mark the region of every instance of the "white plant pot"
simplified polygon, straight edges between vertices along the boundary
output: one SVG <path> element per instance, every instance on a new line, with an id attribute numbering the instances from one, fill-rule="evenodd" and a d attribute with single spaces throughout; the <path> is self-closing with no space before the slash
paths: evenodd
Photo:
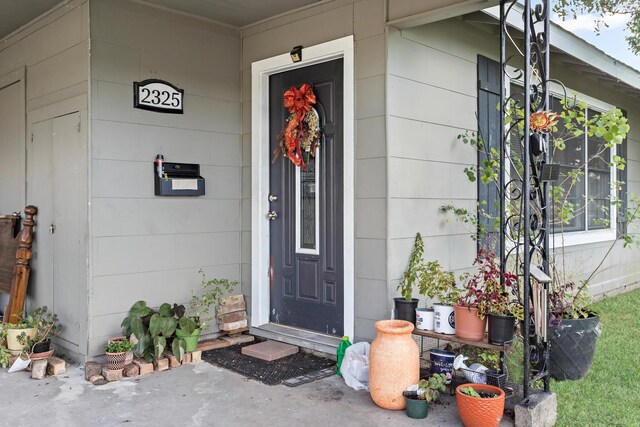
<path id="1" fill-rule="evenodd" d="M 434 304 L 434 329 L 436 333 L 448 334 L 455 335 L 455 325 L 454 310 L 453 306 L 440 304 Z"/>
<path id="2" fill-rule="evenodd" d="M 416 328 L 420 330 L 434 330 L 434 310 L 426 308 L 416 308 Z"/>
<path id="3" fill-rule="evenodd" d="M 36 328 L 17 329 L 13 329 L 9 328 L 11 329 L 7 329 L 7 347 L 13 355 L 20 355 L 22 351 L 23 347 L 18 341 L 17 337 L 19 336 L 24 332 L 27 337 L 33 339 L 36 332 Z"/>

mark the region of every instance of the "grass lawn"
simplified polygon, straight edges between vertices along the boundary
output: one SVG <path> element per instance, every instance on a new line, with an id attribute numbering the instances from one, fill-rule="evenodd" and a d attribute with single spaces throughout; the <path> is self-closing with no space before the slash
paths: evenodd
<path id="1" fill-rule="evenodd" d="M 551 389 L 558 394 L 558 419 L 557 426 L 640 426 L 640 289 L 603 300 L 594 305 L 595 310 L 600 314 L 602 334 L 598 341 L 592 367 L 588 375 L 581 380 L 557 382 L 552 380 Z"/>

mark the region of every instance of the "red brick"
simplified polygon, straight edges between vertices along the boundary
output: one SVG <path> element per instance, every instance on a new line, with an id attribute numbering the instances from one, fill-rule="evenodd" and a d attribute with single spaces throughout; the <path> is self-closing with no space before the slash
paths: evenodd
<path id="1" fill-rule="evenodd" d="M 231 345 L 236 345 L 242 343 L 250 342 L 254 341 L 255 337 L 251 335 L 237 334 L 239 335 L 227 336 L 221 337 L 221 339 L 226 341 Z"/>
<path id="2" fill-rule="evenodd" d="M 246 328 L 248 324 L 246 319 L 244 319 L 239 321 L 227 323 L 220 324 L 220 329 L 224 331 L 231 331 L 239 329 Z"/>
<path id="3" fill-rule="evenodd" d="M 222 324 L 223 323 L 227 323 L 234 322 L 246 319 L 246 311 L 238 311 L 231 313 L 218 315 L 218 323 Z"/>
<path id="4" fill-rule="evenodd" d="M 194 364 L 198 363 L 201 361 L 201 357 L 202 351 L 198 350 L 191 352 L 191 363 Z"/>
<path id="5" fill-rule="evenodd" d="M 44 378 L 46 373 L 47 365 L 47 361 L 44 359 L 39 359 L 41 360 L 36 360 L 31 363 L 32 372 L 31 375 L 32 379 L 36 379 L 40 380 Z"/>
<path id="6" fill-rule="evenodd" d="M 225 296 L 219 298 L 219 305 L 222 306 L 234 305 L 235 304 L 244 303 L 244 297 L 241 293 L 237 295 L 233 295 Z"/>
<path id="7" fill-rule="evenodd" d="M 163 357 L 159 359 L 154 359 L 153 364 L 155 370 L 157 371 L 161 371 L 168 370 L 169 368 L 169 360 Z"/>
<path id="8" fill-rule="evenodd" d="M 66 370 L 66 366 L 65 361 L 57 357 L 49 357 L 47 360 L 48 363 L 47 368 L 47 374 L 55 376 L 63 374 Z"/>
<path id="9" fill-rule="evenodd" d="M 242 354 L 267 361 L 273 361 L 290 355 L 295 354 L 299 351 L 299 347 L 272 340 L 244 347 L 241 350 Z"/>
<path id="10" fill-rule="evenodd" d="M 107 369 L 105 366 L 102 371 L 102 375 L 106 380 L 110 382 L 117 381 L 121 380 L 123 377 L 123 369 L 113 370 Z"/>
<path id="11" fill-rule="evenodd" d="M 182 363 L 174 356 L 172 352 L 165 352 L 164 355 L 168 360 L 169 362 L 169 366 L 171 369 L 179 367 Z"/>
<path id="12" fill-rule="evenodd" d="M 243 302 L 234 304 L 226 305 L 219 305 L 217 309 L 217 314 L 220 315 L 234 312 L 239 311 L 246 311 L 246 305 L 244 301 Z"/>
<path id="13" fill-rule="evenodd" d="M 134 363 L 132 363 L 124 366 L 123 375 L 126 377 L 135 377 L 139 375 L 140 371 L 140 366 Z"/>
<path id="14" fill-rule="evenodd" d="M 142 375 L 150 374 L 154 371 L 154 367 L 152 363 L 146 362 L 146 360 L 137 358 L 133 360 L 133 363 L 137 365 L 138 366 L 140 370 L 139 374 Z"/>
<path id="15" fill-rule="evenodd" d="M 230 346 L 229 345 L 229 343 L 225 341 L 217 339 L 208 339 L 210 340 L 205 340 L 198 343 L 197 349 L 202 351 L 206 351 L 221 348 Z"/>
<path id="16" fill-rule="evenodd" d="M 102 371 L 102 365 L 96 362 L 90 361 L 85 363 L 85 379 L 90 382 L 90 378 L 96 375 L 100 375 Z"/>

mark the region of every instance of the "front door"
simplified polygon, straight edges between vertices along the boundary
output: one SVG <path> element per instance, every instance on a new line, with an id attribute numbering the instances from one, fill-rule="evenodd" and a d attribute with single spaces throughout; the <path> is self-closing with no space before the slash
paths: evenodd
<path id="1" fill-rule="evenodd" d="M 344 335 L 343 190 L 343 58 L 269 76 L 270 118 L 270 147 L 272 153 L 277 149 L 280 134 L 290 113 L 283 105 L 283 95 L 292 86 L 298 88 L 305 83 L 311 84 L 316 97 L 315 108 L 320 118 L 321 140 L 315 159 L 308 162 L 305 171 L 294 165 L 289 159 L 278 156 L 270 168 L 270 322 L 337 336 Z"/>

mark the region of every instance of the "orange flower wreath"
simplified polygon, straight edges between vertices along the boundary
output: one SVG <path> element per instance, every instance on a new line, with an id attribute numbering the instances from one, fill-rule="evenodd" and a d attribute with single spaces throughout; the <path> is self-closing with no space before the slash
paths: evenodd
<path id="1" fill-rule="evenodd" d="M 306 166 L 305 162 L 314 157 L 316 149 L 320 144 L 320 136 L 319 117 L 317 111 L 312 107 L 316 102 L 316 98 L 311 85 L 305 82 L 299 89 L 293 86 L 284 93 L 284 107 L 288 109 L 290 113 L 285 128 L 279 135 L 280 142 L 275 151 L 274 161 L 279 152 L 285 157 L 289 158 L 294 165 L 306 170 Z"/>

